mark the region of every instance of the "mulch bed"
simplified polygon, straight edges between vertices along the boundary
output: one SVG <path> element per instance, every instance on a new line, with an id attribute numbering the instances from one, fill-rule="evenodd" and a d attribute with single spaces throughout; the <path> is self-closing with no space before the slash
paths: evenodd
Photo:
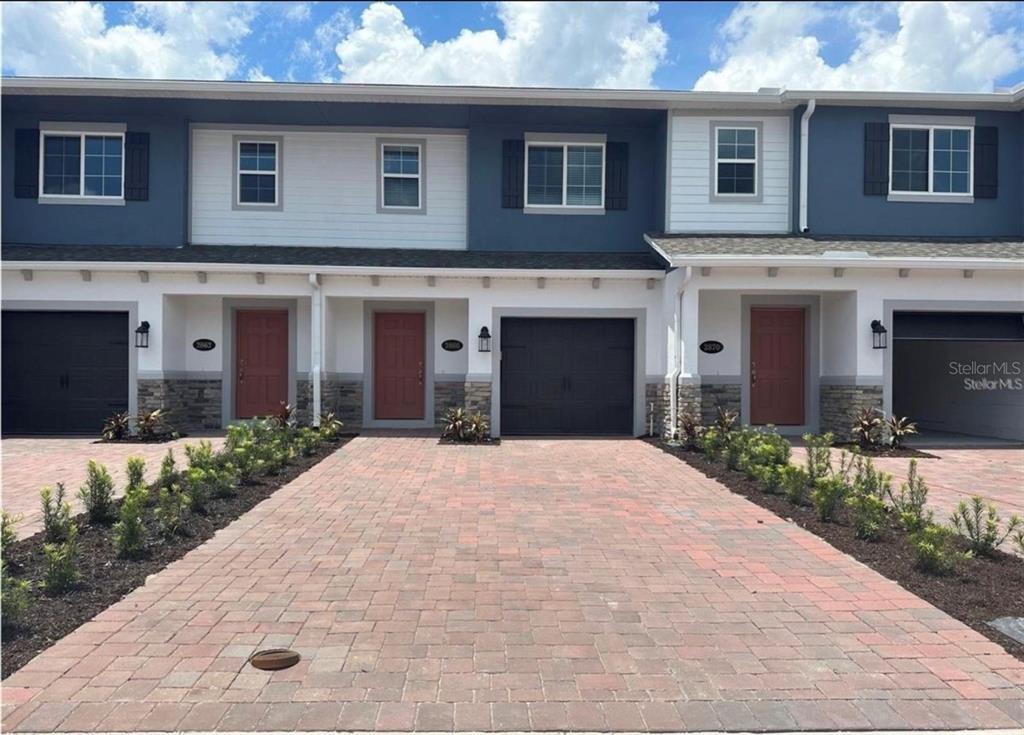
<path id="1" fill-rule="evenodd" d="M 813 508 L 793 505 L 784 496 L 765 493 L 759 484 L 742 473 L 710 460 L 702 453 L 673 446 L 652 438 L 647 440 L 754 503 L 807 530 L 960 621 L 1003 647 L 1010 654 L 1024 662 L 1024 645 L 989 626 L 988 622 L 1000 617 L 1018 617 L 1024 614 L 1024 560 L 999 551 L 991 558 L 973 558 L 963 562 L 953 574 L 940 576 L 924 573 L 915 567 L 915 555 L 906 533 L 893 523 L 888 524 L 879 540 L 869 541 L 857 538 L 853 527 L 842 517 L 839 523 L 826 523 L 819 520 Z"/>
<path id="2" fill-rule="evenodd" d="M 114 551 L 112 526 L 95 526 L 88 523 L 84 513 L 77 516 L 79 552 L 78 565 L 82 580 L 73 590 L 59 595 L 48 595 L 39 585 L 44 573 L 43 536 L 41 532 L 13 544 L 3 555 L 13 575 L 32 582 L 27 626 L 21 628 L 5 629 L 2 642 L 2 677 L 6 678 L 39 653 L 143 584 L 148 576 L 154 574 L 212 537 L 216 531 L 226 526 L 285 485 L 305 472 L 352 439 L 355 435 L 345 435 L 332 442 L 328 442 L 312 457 L 298 457 L 276 475 L 264 476 L 240 487 L 234 496 L 211 499 L 204 514 L 193 513 L 188 519 L 185 530 L 187 534 L 164 540 L 160 537 L 151 514 L 147 514 L 147 525 L 152 545 L 147 556 L 139 560 L 126 560 L 117 557 Z"/>
<path id="3" fill-rule="evenodd" d="M 156 444 L 169 442 L 188 437 L 189 435 L 185 433 L 173 432 L 157 435 L 150 438 L 142 438 L 138 436 L 132 436 L 120 439 L 100 439 L 92 443 L 95 444 Z"/>
<path id="4" fill-rule="evenodd" d="M 836 448 L 849 451 L 857 450 L 861 454 L 868 457 L 918 458 L 939 459 L 938 456 L 906 446 L 895 449 L 883 445 L 871 447 L 862 447 L 858 444 L 854 442 L 844 442 L 834 444 Z"/>

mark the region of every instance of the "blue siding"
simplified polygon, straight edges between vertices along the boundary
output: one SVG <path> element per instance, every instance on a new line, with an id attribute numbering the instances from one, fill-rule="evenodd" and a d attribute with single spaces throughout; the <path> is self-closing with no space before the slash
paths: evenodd
<path id="1" fill-rule="evenodd" d="M 958 115 L 973 114 L 964 111 L 918 110 L 875 108 L 832 107 L 819 105 L 811 121 L 809 156 L 809 223 L 811 233 L 816 235 L 1009 237 L 1022 235 L 1021 211 L 1024 206 L 1024 189 L 1022 185 L 1022 126 L 1020 113 L 980 111 L 973 113 L 977 126 L 997 126 L 999 130 L 999 166 L 998 199 L 977 199 L 973 204 L 890 202 L 883 196 L 863 195 L 864 127 L 865 122 L 887 122 L 889 113 L 927 115 L 941 114 Z M 799 113 L 793 118 L 799 134 Z"/>
<path id="2" fill-rule="evenodd" d="M 658 212 L 663 212 L 664 189 L 658 185 L 659 169 L 663 181 L 665 141 L 664 112 L 652 111 L 530 107 L 482 107 L 472 109 L 469 139 L 470 193 L 468 239 L 470 248 L 492 250 L 617 251 L 644 250 L 643 233 L 664 228 Z M 559 133 L 605 133 L 610 141 L 623 141 L 629 143 L 628 208 L 623 211 L 609 211 L 602 215 L 566 214 L 526 214 L 521 210 L 501 208 L 502 140 L 523 138 L 526 132 Z"/>

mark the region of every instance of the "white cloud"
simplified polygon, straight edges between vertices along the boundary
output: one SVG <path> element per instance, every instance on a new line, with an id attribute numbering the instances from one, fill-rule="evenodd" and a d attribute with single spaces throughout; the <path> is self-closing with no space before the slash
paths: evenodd
<path id="1" fill-rule="evenodd" d="M 833 6 L 820 3 L 755 2 L 738 5 L 721 28 L 722 42 L 711 57 L 722 66 L 699 77 L 694 89 L 748 91 L 763 86 L 814 89 L 907 90 L 932 91 L 991 91 L 996 79 L 1024 68 L 1024 34 L 1019 3 L 953 2 L 902 2 L 887 6 L 876 3 Z M 822 56 L 822 43 L 811 31 L 816 25 L 827 22 L 850 34 L 857 44 L 847 60 L 832 66 Z M 883 29 L 884 20 L 896 25 L 895 30 Z"/>
<path id="2" fill-rule="evenodd" d="M 258 65 L 249 69 L 246 77 L 248 81 L 263 82 L 270 82 L 275 80 L 264 72 L 262 66 Z"/>
<path id="3" fill-rule="evenodd" d="M 567 2 L 498 2 L 497 13 L 503 32 L 490 29 L 479 31 L 461 30 L 455 37 L 425 45 L 395 5 L 377 1 L 363 11 L 358 27 L 348 32 L 336 47 L 343 82 L 498 85 L 643 88 L 651 86 L 653 74 L 665 57 L 668 37 L 658 22 L 651 20 L 657 11 L 657 3 Z"/>
<path id="4" fill-rule="evenodd" d="M 354 24 L 347 8 L 342 7 L 315 28 L 312 39 L 300 39 L 296 44 L 292 57 L 292 62 L 312 62 L 315 80 L 323 82 L 337 81 L 337 54 L 335 50 L 337 43 L 354 30 Z M 294 63 L 288 74 L 289 78 L 295 78 Z"/>
<path id="5" fill-rule="evenodd" d="M 103 4 L 90 2 L 13 2 L 5 4 L 2 31 L 4 69 L 20 75 L 56 75 L 114 77 L 223 79 L 236 73 L 241 65 L 236 46 L 250 33 L 256 6 L 252 3 L 234 2 L 212 3 L 201 2 L 189 3 L 135 2 L 126 23 L 109 25 Z"/>
<path id="6" fill-rule="evenodd" d="M 283 13 L 290 22 L 300 23 L 310 19 L 311 15 L 311 3 L 307 2 L 288 2 L 283 4 L 287 7 Z"/>

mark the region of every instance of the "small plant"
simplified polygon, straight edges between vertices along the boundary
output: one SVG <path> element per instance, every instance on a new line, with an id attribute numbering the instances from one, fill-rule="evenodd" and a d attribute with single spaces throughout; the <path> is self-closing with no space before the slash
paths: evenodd
<path id="1" fill-rule="evenodd" d="M 679 414 L 678 418 L 680 438 L 685 448 L 689 449 L 693 449 L 699 446 L 701 433 L 703 429 L 700 418 L 697 414 L 687 411 L 685 411 Z"/>
<path id="2" fill-rule="evenodd" d="M 341 432 L 344 426 L 343 422 L 332 412 L 326 412 L 321 414 L 320 419 L 319 433 L 324 440 L 329 441 L 336 439 Z"/>
<path id="3" fill-rule="evenodd" d="M 994 504 L 986 504 L 980 496 L 972 496 L 970 502 L 961 500 L 956 510 L 951 516 L 950 520 L 956 531 L 967 539 L 971 552 L 977 555 L 991 556 L 1005 540 L 1020 529 L 1022 525 L 1022 519 L 1014 514 L 1010 519 L 1004 532 L 1000 530 L 1000 518 Z"/>
<path id="4" fill-rule="evenodd" d="M 728 439 L 728 433 L 722 431 L 715 425 L 704 430 L 700 437 L 700 449 L 711 459 L 716 460 L 720 460 Z"/>
<path id="5" fill-rule="evenodd" d="M 308 427 L 302 427 L 296 434 L 295 439 L 300 455 L 308 457 L 314 455 L 320 447 L 324 440 L 322 435 L 318 430 Z"/>
<path id="6" fill-rule="evenodd" d="M 796 505 L 808 505 L 811 489 L 811 478 L 807 471 L 802 468 L 792 465 L 787 465 L 781 469 L 781 486 L 788 500 Z"/>
<path id="7" fill-rule="evenodd" d="M 785 467 L 778 465 L 760 465 L 754 467 L 752 470 L 754 478 L 759 482 L 763 491 L 769 494 L 777 494 L 782 486 Z"/>
<path id="8" fill-rule="evenodd" d="M 468 421 L 468 415 L 462 407 L 452 407 L 447 410 L 443 418 L 442 431 L 442 438 L 460 442 L 465 433 L 465 428 Z"/>
<path id="9" fill-rule="evenodd" d="M 1024 556 L 1024 527 L 1021 527 L 1013 534 L 1012 539 L 1014 544 L 1017 549 L 1017 553 Z"/>
<path id="10" fill-rule="evenodd" d="M 807 456 L 806 461 L 806 470 L 812 485 L 819 478 L 824 477 L 831 472 L 831 449 L 835 436 L 830 432 L 821 435 L 805 434 L 801 437 L 805 443 Z"/>
<path id="11" fill-rule="evenodd" d="M 132 456 L 127 459 L 126 470 L 127 483 L 128 487 L 141 486 L 145 486 L 145 461 L 142 457 Z"/>
<path id="12" fill-rule="evenodd" d="M 852 485 L 855 493 L 876 496 L 881 502 L 891 495 L 891 486 L 892 476 L 876 469 L 871 459 L 859 455 L 855 462 L 852 475 Z"/>
<path id="13" fill-rule="evenodd" d="M 113 528 L 113 543 L 118 556 L 123 558 L 136 559 L 144 554 L 146 547 L 146 529 L 143 519 L 143 515 L 148 497 L 148 490 L 144 483 L 136 483 L 128 486 L 120 507 L 119 519 Z"/>
<path id="14" fill-rule="evenodd" d="M 293 415 L 295 410 L 293 406 L 284 401 L 280 401 L 278 409 L 269 417 L 277 427 L 284 429 L 294 427 Z"/>
<path id="15" fill-rule="evenodd" d="M 44 537 L 47 542 L 56 543 L 64 541 L 67 537 L 69 527 L 72 525 L 70 504 L 66 501 L 66 491 L 63 483 L 56 483 L 56 494 L 51 487 L 45 487 L 40 491 L 43 520 Z"/>
<path id="16" fill-rule="evenodd" d="M 738 419 L 738 412 L 722 407 L 718 407 L 716 413 L 715 426 L 721 433 L 726 434 L 733 430 Z"/>
<path id="17" fill-rule="evenodd" d="M 853 436 L 858 445 L 864 449 L 870 449 L 880 443 L 883 420 L 881 415 L 874 408 L 864 407 L 857 415 L 852 430 Z"/>
<path id="18" fill-rule="evenodd" d="M 0 608 L 2 612 L 0 622 L 4 628 L 12 628 L 24 625 L 28 618 L 30 583 L 25 580 L 18 579 L 10 574 L 7 568 L 6 562 L 0 559 Z"/>
<path id="19" fill-rule="evenodd" d="M 847 483 L 839 476 L 828 476 L 815 479 L 814 487 L 811 493 L 811 501 L 818 514 L 819 519 L 824 522 L 835 522 L 849 490 Z"/>
<path id="20" fill-rule="evenodd" d="M 927 486 L 923 479 L 918 475 L 916 459 L 910 459 L 907 482 L 902 484 L 898 493 L 889 492 L 892 505 L 902 526 L 911 533 L 917 532 L 932 522 L 932 514 L 926 507 L 928 492 Z"/>
<path id="21" fill-rule="evenodd" d="M 131 416 L 126 412 L 118 412 L 106 419 L 103 425 L 101 433 L 101 438 L 107 441 L 111 441 L 124 440 L 130 436 L 131 428 Z"/>
<path id="22" fill-rule="evenodd" d="M 161 487 L 157 496 L 157 503 L 154 514 L 162 536 L 170 538 L 177 534 L 182 532 L 191 507 L 191 498 L 176 485 Z"/>
<path id="23" fill-rule="evenodd" d="M 933 574 L 947 574 L 953 571 L 959 563 L 968 557 L 956 547 L 957 535 L 955 531 L 949 527 L 928 523 L 912 534 L 911 539 L 915 554 L 917 566 L 923 571 Z"/>
<path id="24" fill-rule="evenodd" d="M 4 554 L 17 540 L 16 524 L 20 521 L 20 516 L 16 518 L 12 516 L 5 510 L 0 513 L 0 555 Z"/>
<path id="25" fill-rule="evenodd" d="M 44 586 L 47 591 L 53 594 L 58 594 L 72 588 L 78 581 L 80 577 L 77 566 L 78 545 L 77 540 L 77 526 L 71 524 L 68 529 L 67 536 L 63 542 L 57 543 L 44 543 L 43 550 L 45 559 Z"/>
<path id="26" fill-rule="evenodd" d="M 887 509 L 883 499 L 877 494 L 860 490 L 855 487 L 846 499 L 845 503 L 850 511 L 857 536 L 862 539 L 873 540 L 879 537 L 886 517 Z"/>
<path id="27" fill-rule="evenodd" d="M 166 412 L 161 408 L 148 411 L 141 411 L 136 419 L 137 434 L 140 440 L 145 441 L 150 441 L 159 438 L 165 431 L 164 423 L 166 418 Z"/>
<path id="28" fill-rule="evenodd" d="M 113 492 L 113 481 L 105 466 L 93 460 L 89 460 L 87 468 L 87 477 L 86 484 L 79 490 L 79 496 L 87 511 L 90 523 L 107 523 L 114 517 Z"/>
<path id="29" fill-rule="evenodd" d="M 917 425 L 906 417 L 899 417 L 892 415 L 885 424 L 885 429 L 888 439 L 889 446 L 893 449 L 901 449 L 907 437 L 918 433 Z"/>
<path id="30" fill-rule="evenodd" d="M 734 470 L 739 470 L 743 468 L 744 461 L 746 457 L 747 449 L 753 439 L 754 430 L 744 428 L 726 433 L 723 450 L 724 459 L 728 468 Z"/>

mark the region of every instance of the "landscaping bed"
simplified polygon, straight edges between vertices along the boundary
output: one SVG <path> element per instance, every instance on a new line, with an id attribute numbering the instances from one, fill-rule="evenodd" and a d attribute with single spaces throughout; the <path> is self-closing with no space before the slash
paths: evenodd
<path id="1" fill-rule="evenodd" d="M 920 450 L 905 446 L 895 448 L 881 444 L 867 447 L 861 446 L 854 442 L 848 442 L 846 443 L 836 443 L 836 448 L 849 451 L 855 449 L 865 456 L 870 457 L 914 458 L 940 459 L 937 456 Z"/>
<path id="2" fill-rule="evenodd" d="M 823 522 L 814 507 L 794 504 L 783 495 L 765 492 L 760 482 L 709 458 L 704 452 L 667 443 L 658 439 L 648 439 L 652 443 L 754 503 L 807 530 L 997 643 L 1013 656 L 1024 661 L 1024 645 L 988 625 L 989 621 L 1005 616 L 1018 617 L 1024 614 L 1024 562 L 1015 556 L 996 550 L 991 556 L 967 558 L 959 562 L 952 572 L 942 575 L 925 572 L 917 566 L 915 550 L 908 535 L 891 515 L 887 516 L 876 539 L 868 540 L 858 537 L 852 524 L 848 522 L 848 511 L 841 512 L 837 522 Z M 962 540 L 957 545 L 965 551 L 968 544 Z"/>
<path id="3" fill-rule="evenodd" d="M 137 558 L 123 558 L 116 552 L 115 525 L 90 523 L 87 512 L 73 518 L 78 529 L 76 561 L 79 579 L 70 590 L 51 594 L 44 589 L 47 561 L 43 549 L 45 540 L 43 532 L 10 544 L 4 550 L 5 573 L 30 583 L 27 614 L 23 623 L 5 628 L 2 643 L 2 675 L 4 679 L 39 653 L 144 583 L 147 578 L 211 538 L 215 532 L 227 525 L 351 440 L 354 435 L 340 435 L 323 439 L 310 454 L 296 454 L 273 473 L 255 475 L 238 485 L 233 494 L 210 497 L 202 511 L 190 513 L 176 534 L 161 534 L 159 523 L 152 512 L 144 514 L 145 535 L 151 541 Z M 124 500 L 116 500 L 113 505 L 119 511 Z"/>

